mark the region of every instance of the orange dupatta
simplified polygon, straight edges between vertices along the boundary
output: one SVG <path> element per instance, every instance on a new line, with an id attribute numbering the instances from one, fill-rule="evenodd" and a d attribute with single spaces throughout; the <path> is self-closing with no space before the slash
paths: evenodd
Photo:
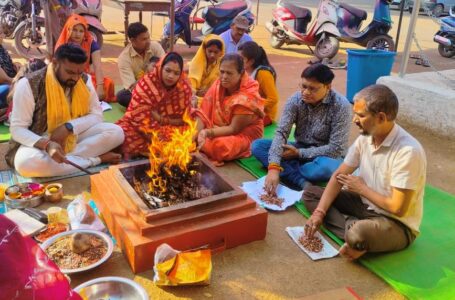
<path id="1" fill-rule="evenodd" d="M 76 14 L 72 14 L 67 20 L 63 28 L 59 38 L 55 46 L 54 51 L 55 51 L 62 45 L 71 42 L 71 34 L 74 27 L 75 26 L 80 24 L 84 26 L 85 32 L 83 41 L 80 45 L 82 49 L 86 52 L 87 56 L 87 61 L 85 67 L 85 72 L 88 73 L 90 66 L 90 58 L 91 46 L 93 39 L 91 35 L 88 30 L 88 23 L 84 17 Z"/>
<path id="2" fill-rule="evenodd" d="M 264 116 L 264 100 L 259 94 L 259 85 L 256 80 L 250 78 L 246 72 L 241 77 L 240 87 L 238 91 L 232 95 L 228 96 L 225 96 L 225 90 L 221 85 L 220 79 L 217 79 L 204 96 L 202 103 L 201 109 L 195 111 L 196 116 L 200 117 L 207 129 L 216 126 L 228 126 L 231 122 L 236 108 L 240 108 L 248 110 L 262 119 Z"/>

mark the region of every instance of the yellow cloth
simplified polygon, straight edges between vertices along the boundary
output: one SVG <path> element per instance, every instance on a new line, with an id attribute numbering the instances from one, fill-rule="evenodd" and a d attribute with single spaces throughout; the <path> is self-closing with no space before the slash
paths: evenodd
<path id="1" fill-rule="evenodd" d="M 73 88 L 71 98 L 71 109 L 70 107 L 63 88 L 57 79 L 53 69 L 53 64 L 49 64 L 46 74 L 45 86 L 47 103 L 47 123 L 48 133 L 50 136 L 56 128 L 71 120 L 88 114 L 89 110 L 89 101 L 90 93 L 86 85 L 81 77 Z M 65 147 L 65 153 L 71 152 L 75 147 L 77 140 L 75 135 L 71 134 L 66 140 Z"/>
<path id="2" fill-rule="evenodd" d="M 225 52 L 223 39 L 218 36 L 213 34 L 207 35 L 190 63 L 188 76 L 194 92 L 203 89 L 209 90 L 208 89 L 219 76 L 219 68 L 221 60 Z M 220 41 L 223 45 L 222 53 L 220 57 L 213 65 L 207 66 L 206 54 L 205 51 L 207 42 L 214 39 Z"/>
<path id="3" fill-rule="evenodd" d="M 264 108 L 265 113 L 271 120 L 275 120 L 277 112 L 279 97 L 276 86 L 274 77 L 270 71 L 266 70 L 259 70 L 257 74 L 256 79 L 259 84 L 259 92 L 261 96 L 265 99 Z"/>

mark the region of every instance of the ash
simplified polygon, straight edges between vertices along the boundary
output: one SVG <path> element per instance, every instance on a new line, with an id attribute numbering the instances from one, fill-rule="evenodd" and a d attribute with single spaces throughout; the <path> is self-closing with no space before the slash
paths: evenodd
<path id="1" fill-rule="evenodd" d="M 178 166 L 172 166 L 169 170 L 163 163 L 160 167 L 160 176 L 165 184 L 166 189 L 163 193 L 157 189 L 149 191 L 149 184 L 152 180 L 144 173 L 138 176 L 134 176 L 133 182 L 133 186 L 135 190 L 140 196 L 148 207 L 154 209 L 173 205 L 199 199 L 213 195 L 213 191 L 208 188 L 201 183 L 202 175 L 200 171 L 200 162 L 196 161 L 193 161 L 188 165 L 187 172 L 182 171 Z"/>

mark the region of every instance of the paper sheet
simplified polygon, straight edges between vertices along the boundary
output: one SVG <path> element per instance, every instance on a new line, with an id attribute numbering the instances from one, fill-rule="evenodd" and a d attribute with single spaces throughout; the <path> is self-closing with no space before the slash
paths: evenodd
<path id="1" fill-rule="evenodd" d="M 303 225 L 298 227 L 286 227 L 286 231 L 292 239 L 299 247 L 303 251 L 313 260 L 317 260 L 334 257 L 338 255 L 338 251 L 318 232 L 316 232 L 315 236 L 319 237 L 323 244 L 323 248 L 320 253 L 311 252 L 306 249 L 300 244 L 299 239 L 302 235 L 304 231 Z"/>
<path id="2" fill-rule="evenodd" d="M 277 193 L 278 197 L 284 198 L 284 202 L 283 202 L 281 207 L 277 205 L 268 204 L 260 200 L 260 196 L 265 193 L 263 189 L 265 180 L 265 176 L 256 181 L 244 182 L 241 187 L 249 196 L 261 206 L 271 210 L 278 211 L 284 211 L 285 209 L 301 199 L 303 191 L 295 191 L 289 188 L 279 184 L 277 188 Z"/>
<path id="3" fill-rule="evenodd" d="M 106 102 L 102 101 L 100 101 L 101 103 L 102 110 L 103 112 L 108 110 L 112 110 L 112 106 Z"/>

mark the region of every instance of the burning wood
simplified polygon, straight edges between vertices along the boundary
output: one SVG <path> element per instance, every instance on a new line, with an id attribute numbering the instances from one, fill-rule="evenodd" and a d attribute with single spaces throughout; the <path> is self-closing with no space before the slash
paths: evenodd
<path id="1" fill-rule="evenodd" d="M 151 138 L 151 143 L 149 147 L 150 153 L 150 168 L 143 177 L 138 178 L 134 177 L 134 187 L 136 191 L 143 199 L 150 208 L 157 208 L 164 207 L 187 201 L 194 200 L 209 196 L 213 194 L 211 190 L 201 184 L 201 179 L 200 166 L 199 162 L 192 160 L 191 152 L 196 151 L 196 146 L 193 139 L 197 131 L 196 122 L 190 118 L 187 111 L 182 118 L 186 126 L 166 128 L 161 128 L 157 130 L 150 130 Z M 162 130 L 170 132 L 165 139 L 163 137 Z"/>

